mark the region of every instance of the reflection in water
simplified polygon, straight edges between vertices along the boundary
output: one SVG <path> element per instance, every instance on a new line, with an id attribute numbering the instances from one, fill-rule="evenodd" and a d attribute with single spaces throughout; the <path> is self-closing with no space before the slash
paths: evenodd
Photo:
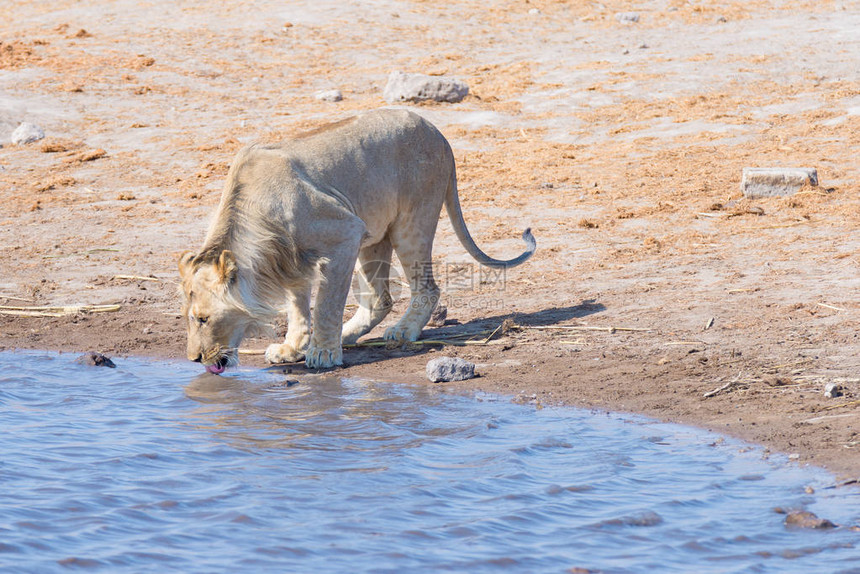
<path id="1" fill-rule="evenodd" d="M 272 373 L 244 371 L 221 377 L 200 373 L 192 364 L 121 360 L 116 370 L 80 367 L 65 355 L 0 353 L 0 566 L 1 570 L 43 572 L 71 568 L 108 572 L 319 571 L 499 571 L 558 572 L 580 567 L 599 571 L 796 572 L 859 570 L 858 534 L 845 527 L 827 531 L 792 530 L 773 507 L 805 508 L 845 526 L 860 521 L 860 504 L 855 491 L 822 489 L 832 479 L 823 472 L 762 460 L 760 451 L 739 452 L 739 443 L 715 443 L 716 435 L 688 428 L 571 409 L 532 409 L 488 396 L 464 397 L 445 393 L 443 386 L 409 386 L 304 374 L 296 384 Z"/>
<path id="2" fill-rule="evenodd" d="M 301 380 L 274 375 L 262 384 L 257 373 L 241 373 L 231 377 L 200 374 L 185 387 L 186 396 L 203 404 L 192 413 L 199 425 L 206 428 L 237 448 L 292 448 L 346 451 L 393 451 L 416 446 L 425 438 L 437 438 L 462 432 L 468 434 L 473 427 L 471 422 L 462 423 L 454 417 L 444 417 L 433 424 L 427 424 L 426 410 L 443 408 L 446 395 L 425 387 L 398 386 L 355 379 L 344 379 L 330 375 L 302 375 Z"/>

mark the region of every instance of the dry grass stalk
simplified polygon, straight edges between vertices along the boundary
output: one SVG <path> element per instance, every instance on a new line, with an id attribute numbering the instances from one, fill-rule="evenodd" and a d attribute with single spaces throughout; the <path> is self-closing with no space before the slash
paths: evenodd
<path id="1" fill-rule="evenodd" d="M 118 280 L 132 280 L 147 281 L 160 282 L 163 280 L 152 276 L 147 276 L 125 275 L 116 275 L 111 279 Z"/>
<path id="2" fill-rule="evenodd" d="M 653 330 L 649 328 L 612 327 L 584 326 L 523 326 L 522 329 L 541 330 L 562 330 L 585 331 L 596 331 L 614 333 L 619 331 L 630 332 L 650 332 Z"/>
<path id="3" fill-rule="evenodd" d="M 846 309 L 841 308 L 819 302 L 820 303 L 815 303 L 819 306 L 833 310 L 838 311 L 846 311 Z"/>
<path id="4" fill-rule="evenodd" d="M 96 313 L 115 312 L 121 310 L 121 305 L 117 304 L 110 304 L 108 305 L 81 305 L 59 306 L 35 306 L 31 307 L 11 306 L 0 306 L 0 314 L 14 316 L 43 317 L 62 317 L 71 315 Z"/>
<path id="5" fill-rule="evenodd" d="M 12 316 L 29 317 L 56 318 L 62 317 L 65 315 L 61 313 L 27 311 L 5 310 L 0 310 L 0 315 Z"/>
<path id="6" fill-rule="evenodd" d="M 241 355 L 252 356 L 257 356 L 265 354 L 265 349 L 244 349 L 240 348 L 237 353 Z"/>
<path id="7" fill-rule="evenodd" d="M 32 302 L 35 300 L 30 298 L 25 298 L 7 295 L 0 295 L 0 299 L 3 299 L 13 301 Z"/>
<path id="8" fill-rule="evenodd" d="M 739 373 L 736 377 L 723 385 L 711 391 L 703 393 L 703 398 L 710 398 L 719 394 L 723 392 L 728 391 L 735 386 L 739 384 L 742 374 L 743 373 Z"/>
<path id="9" fill-rule="evenodd" d="M 505 324 L 504 320 L 500 325 L 487 336 L 483 341 L 483 343 L 488 343 L 498 332 L 502 330 L 505 325 Z"/>
<path id="10" fill-rule="evenodd" d="M 828 411 L 840 408 L 852 406 L 860 405 L 860 400 L 855 400 L 848 402 L 830 406 L 823 409 L 823 410 Z"/>
<path id="11" fill-rule="evenodd" d="M 766 369 L 769 371 L 773 371 L 785 368 L 791 367 L 795 367 L 810 363 L 814 361 L 814 360 L 810 358 L 806 358 L 797 361 L 771 366 Z"/>

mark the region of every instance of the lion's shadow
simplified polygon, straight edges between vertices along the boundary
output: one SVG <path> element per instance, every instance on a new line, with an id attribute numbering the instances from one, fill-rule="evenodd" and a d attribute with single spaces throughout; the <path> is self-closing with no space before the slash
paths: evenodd
<path id="1" fill-rule="evenodd" d="M 507 319 L 512 320 L 515 324 L 528 327 L 550 326 L 574 319 L 579 319 L 605 311 L 605 306 L 592 300 L 586 300 L 577 305 L 551 308 L 529 313 L 516 312 L 474 319 L 463 323 L 453 322 L 442 327 L 426 328 L 422 331 L 421 339 L 428 340 L 439 339 L 443 340 L 448 338 L 467 335 L 469 333 L 485 333 L 498 327 Z M 427 353 L 432 347 L 424 345 L 418 345 L 406 348 L 388 349 L 374 347 L 357 347 L 345 349 L 344 356 L 345 365 L 352 366 L 381 362 L 393 357 L 415 356 Z"/>
<path id="2" fill-rule="evenodd" d="M 467 336 L 471 333 L 486 336 L 509 318 L 517 325 L 531 327 L 549 326 L 573 319 L 579 319 L 605 311 L 605 306 L 592 300 L 586 300 L 577 305 L 551 308 L 529 313 L 515 312 L 475 319 L 462 323 L 453 321 L 442 327 L 426 328 L 422 331 L 421 340 L 442 340 Z M 344 348 L 344 367 L 383 362 L 390 359 L 408 356 L 419 356 L 439 347 L 427 345 L 405 345 L 393 348 L 386 348 L 377 337 L 365 338 L 363 342 L 381 343 L 377 345 L 362 345 Z M 319 372 L 315 369 L 307 370 L 302 362 L 288 365 L 274 365 L 265 369 L 273 371 L 283 370 L 290 373 Z"/>

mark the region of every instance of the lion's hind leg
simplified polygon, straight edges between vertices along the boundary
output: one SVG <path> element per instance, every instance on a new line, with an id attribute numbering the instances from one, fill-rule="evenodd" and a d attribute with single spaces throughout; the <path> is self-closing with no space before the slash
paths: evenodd
<path id="1" fill-rule="evenodd" d="M 271 344 L 266 350 L 265 357 L 268 362 L 274 364 L 296 362 L 304 358 L 306 350 L 310 341 L 310 281 L 305 285 L 288 291 L 287 298 L 287 322 L 288 330 L 283 344 Z"/>
<path id="2" fill-rule="evenodd" d="M 427 323 L 439 300 L 440 291 L 435 281 L 433 274 L 431 257 L 433 236 L 431 232 L 428 237 L 419 240 L 413 236 L 405 235 L 403 239 L 395 243 L 395 248 L 404 270 L 409 280 L 411 296 L 409 307 L 407 311 L 397 324 L 387 329 L 384 335 L 385 340 L 406 341 L 413 341 L 417 340 L 423 328 Z"/>
<path id="3" fill-rule="evenodd" d="M 386 238 L 375 245 L 362 248 L 359 253 L 357 272 L 357 278 L 358 284 L 354 291 L 359 307 L 351 319 L 344 324 L 342 332 L 342 340 L 344 344 L 352 344 L 382 321 L 388 314 L 393 306 L 393 302 L 389 288 L 389 279 L 391 263 L 392 247 L 389 240 Z"/>

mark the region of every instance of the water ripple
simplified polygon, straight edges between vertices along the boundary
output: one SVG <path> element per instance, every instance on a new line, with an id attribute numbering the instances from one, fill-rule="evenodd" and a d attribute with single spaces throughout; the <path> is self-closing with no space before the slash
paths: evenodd
<path id="1" fill-rule="evenodd" d="M 276 374 L 247 370 L 220 377 L 199 373 L 193 365 L 125 359 L 114 369 L 93 369 L 74 364 L 70 355 L 2 352 L 0 362 L 0 570 L 7 572 L 92 571 L 96 572 L 363 571 L 555 572 L 580 569 L 604 572 L 802 572 L 859 570 L 858 533 L 844 527 L 860 522 L 860 501 L 855 490 L 822 490 L 833 478 L 821 471 L 796 467 L 703 431 L 639 419 L 568 409 L 535 409 L 490 396 L 460 397 L 429 388 L 309 375 L 289 384 Z M 807 509 L 846 526 L 828 531 L 787 530 L 774 507 Z M 806 494 L 810 484 L 819 494 Z"/>

